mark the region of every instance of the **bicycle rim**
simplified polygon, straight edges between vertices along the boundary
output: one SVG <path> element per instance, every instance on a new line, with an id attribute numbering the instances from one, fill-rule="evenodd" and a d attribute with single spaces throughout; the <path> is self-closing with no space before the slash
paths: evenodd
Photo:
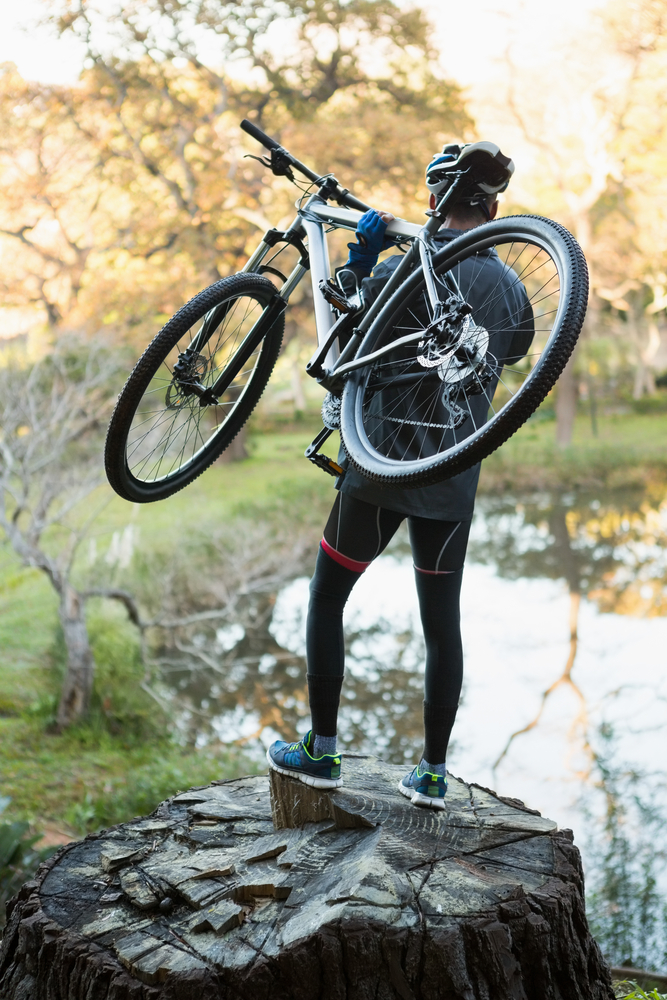
<path id="1" fill-rule="evenodd" d="M 553 222 L 533 217 L 508 218 L 478 228 L 454 240 L 433 259 L 443 302 L 456 290 L 473 311 L 457 320 L 455 339 L 434 336 L 434 312 L 420 270 L 397 291 L 369 331 L 359 350 L 360 358 L 408 335 L 421 335 L 414 344 L 400 346 L 350 377 L 343 399 L 342 432 L 344 445 L 353 466 L 373 480 L 419 487 L 461 473 L 494 450 L 530 416 L 554 384 L 574 346 L 586 311 L 587 277 L 584 257 L 569 233 Z M 527 301 L 534 317 L 534 336 L 528 341 Z"/>
<path id="2" fill-rule="evenodd" d="M 107 470 L 113 486 L 124 498 L 142 502 L 164 498 L 184 486 L 206 469 L 233 439 L 251 412 L 270 375 L 282 341 L 283 320 L 281 316 L 255 348 L 217 402 L 200 405 L 201 395 L 191 390 L 194 383 L 201 391 L 211 387 L 230 363 L 261 316 L 274 289 L 266 279 L 240 275 L 228 280 L 228 292 L 221 283 L 199 295 L 172 319 L 144 353 L 119 398 L 107 439 Z M 118 468 L 122 453 L 122 469 Z"/>

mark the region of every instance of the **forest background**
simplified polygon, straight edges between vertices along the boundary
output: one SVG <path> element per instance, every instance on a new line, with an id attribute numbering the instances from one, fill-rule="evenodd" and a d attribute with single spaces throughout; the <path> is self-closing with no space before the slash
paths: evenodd
<path id="1" fill-rule="evenodd" d="M 199 289 L 240 268 L 264 230 L 289 220 L 298 191 L 245 156 L 260 151 L 238 128 L 243 116 L 254 120 L 310 166 L 332 171 L 364 201 L 416 221 L 425 209 L 424 166 L 445 141 L 491 138 L 515 159 L 517 171 L 501 210 L 551 216 L 574 232 L 590 262 L 591 295 L 585 329 L 573 360 L 525 434 L 485 465 L 481 492 L 630 488 L 644 492 L 655 510 L 663 510 L 667 477 L 667 198 L 667 1 L 566 3 L 558 16 L 534 2 L 465 4 L 379 0 L 98 0 L 88 3 L 47 0 L 36 4 L 28 44 L 0 66 L 0 372 L 4 435 L 0 441 L 2 652 L 0 667 L 0 799 L 7 811 L 5 895 L 36 857 L 63 839 L 146 810 L 179 787 L 257 766 L 243 750 L 257 734 L 297 726 L 306 709 L 304 684 L 276 674 L 274 689 L 241 693 L 239 711 L 249 710 L 255 729 L 232 743 L 197 727 L 205 697 L 173 697 L 174 684 L 198 666 L 220 671 L 220 653 L 201 640 L 205 626 L 247 662 L 277 650 L 267 624 L 277 587 L 307 569 L 330 497 L 327 484 L 296 458 L 317 424 L 320 393 L 302 374 L 313 345 L 310 290 L 302 285 L 291 309 L 278 369 L 243 440 L 197 487 L 153 511 L 138 533 L 137 512 L 112 497 L 100 478 L 100 442 L 113 398 L 135 358 L 168 317 Z M 609 947 L 614 960 L 649 961 L 634 939 L 665 914 L 656 886 Z M 611 770 L 599 756 L 596 774 L 607 783 L 606 844 L 619 834 Z M 645 598 L 605 583 L 605 601 L 629 614 L 646 613 Z M 664 580 L 657 581 L 650 614 L 664 614 Z M 233 629 L 249 634 L 253 622 L 255 649 L 238 646 Z M 632 906 L 630 882 L 609 892 L 626 893 L 621 910 Z M 667 967 L 654 945 L 651 968 Z M 332 242 L 341 259 L 345 240 Z"/>

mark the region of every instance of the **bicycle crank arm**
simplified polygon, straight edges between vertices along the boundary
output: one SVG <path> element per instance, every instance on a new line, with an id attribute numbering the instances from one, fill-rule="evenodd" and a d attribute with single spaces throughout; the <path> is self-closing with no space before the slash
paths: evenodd
<path id="1" fill-rule="evenodd" d="M 324 427 L 304 452 L 304 456 L 316 466 L 331 475 L 337 477 L 343 474 L 344 470 L 333 460 L 327 456 L 319 453 L 319 449 L 324 442 L 328 439 L 333 432 L 330 428 Z"/>
<path id="2" fill-rule="evenodd" d="M 287 302 L 276 294 L 240 346 L 232 362 L 225 369 L 217 380 L 208 390 L 208 395 L 219 399 L 229 387 L 279 316 L 286 308 Z"/>

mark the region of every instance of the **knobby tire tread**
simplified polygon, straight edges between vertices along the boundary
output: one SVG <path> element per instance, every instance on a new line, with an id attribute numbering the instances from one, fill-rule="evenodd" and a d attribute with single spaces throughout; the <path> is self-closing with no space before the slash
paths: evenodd
<path id="1" fill-rule="evenodd" d="M 547 226 L 563 241 L 569 260 L 572 288 L 560 328 L 539 371 L 533 376 L 517 401 L 499 420 L 490 421 L 475 440 L 461 445 L 454 456 L 434 457 L 430 466 L 422 471 L 409 473 L 378 471 L 358 462 L 352 455 L 341 432 L 341 442 L 351 468 L 374 482 L 408 488 L 419 488 L 437 483 L 466 471 L 493 452 L 518 431 L 539 406 L 562 373 L 575 348 L 585 316 L 589 289 L 587 265 L 583 252 L 569 231 L 558 223 L 537 215 L 504 216 L 498 223 L 507 224 L 518 221 L 523 225 L 532 221 Z M 357 356 L 362 356 L 366 342 L 371 340 L 373 330 L 383 318 L 381 313 L 361 343 Z M 434 258 L 436 267 L 440 258 L 452 253 L 455 239 Z M 382 312 L 388 311 L 392 303 L 401 293 L 400 287 Z M 406 279 L 405 286 L 414 279 L 414 275 Z M 401 307 L 397 300 L 393 312 Z M 381 325 L 386 327 L 387 319 Z"/>
<path id="2" fill-rule="evenodd" d="M 120 393 L 108 428 L 105 446 L 105 469 L 110 484 L 117 494 L 131 502 L 149 502 L 165 499 L 184 488 L 202 475 L 239 434 L 260 398 L 273 371 L 282 345 L 284 326 L 284 312 L 278 317 L 263 339 L 262 352 L 270 337 L 270 349 L 262 359 L 262 365 L 254 373 L 227 429 L 213 439 L 188 474 L 176 472 L 172 485 L 168 479 L 156 483 L 154 488 L 145 483 L 138 491 L 125 464 L 125 448 L 133 417 L 147 387 L 163 360 L 178 340 L 207 312 L 236 292 L 244 290 L 266 297 L 265 307 L 276 292 L 275 286 L 267 279 L 252 272 L 243 272 L 222 279 L 195 295 L 177 311 L 153 339 L 137 362 Z"/>

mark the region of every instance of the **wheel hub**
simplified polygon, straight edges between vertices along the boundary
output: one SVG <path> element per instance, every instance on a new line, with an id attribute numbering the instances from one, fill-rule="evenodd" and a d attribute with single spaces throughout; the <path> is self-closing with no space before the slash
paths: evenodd
<path id="1" fill-rule="evenodd" d="M 209 399 L 210 392 L 203 386 L 201 381 L 208 371 L 209 363 L 205 357 L 191 348 L 187 348 L 179 357 L 172 370 L 172 381 L 167 390 L 166 399 L 166 404 L 169 409 L 179 408 L 185 404 L 188 396 L 198 396 L 201 405 L 209 405 L 218 402 L 215 397 Z"/>

